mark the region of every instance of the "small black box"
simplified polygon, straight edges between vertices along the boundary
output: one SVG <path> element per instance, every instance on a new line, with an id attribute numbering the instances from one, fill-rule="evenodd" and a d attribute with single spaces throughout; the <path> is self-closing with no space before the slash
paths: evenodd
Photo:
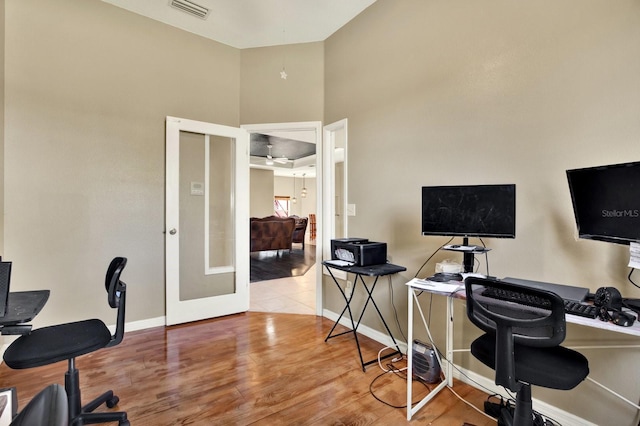
<path id="1" fill-rule="evenodd" d="M 366 266 L 386 263 L 387 259 L 387 244 L 379 242 L 371 242 L 366 239 L 360 238 L 347 238 L 343 239 L 331 240 L 332 259 L 338 259 L 350 262 L 358 266 Z"/>

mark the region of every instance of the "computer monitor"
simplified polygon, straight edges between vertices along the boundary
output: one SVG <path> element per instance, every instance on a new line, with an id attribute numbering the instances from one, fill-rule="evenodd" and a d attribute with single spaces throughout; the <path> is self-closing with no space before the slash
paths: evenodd
<path id="1" fill-rule="evenodd" d="M 602 166 L 568 170 L 566 171 L 579 238 L 603 241 L 612 243 L 625 244 L 632 242 L 640 242 L 640 161 Z"/>
<path id="2" fill-rule="evenodd" d="M 515 184 L 501 184 L 499 185 L 469 185 L 447 186 L 422 186 L 422 235 L 506 238 L 515 238 Z"/>

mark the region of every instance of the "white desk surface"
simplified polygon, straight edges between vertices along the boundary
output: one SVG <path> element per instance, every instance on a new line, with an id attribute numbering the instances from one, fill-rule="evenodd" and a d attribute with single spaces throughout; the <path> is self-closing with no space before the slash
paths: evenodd
<path id="1" fill-rule="evenodd" d="M 449 282 L 447 283 L 433 282 L 427 280 L 415 278 L 405 284 L 416 290 L 424 291 L 435 294 L 461 299 L 466 299 L 464 288 L 464 283 L 460 282 Z M 640 337 L 640 320 L 634 321 L 633 325 L 629 327 L 619 326 L 610 322 L 598 320 L 598 318 L 594 319 L 571 314 L 567 314 L 565 317 L 567 323 L 575 324 Z"/>

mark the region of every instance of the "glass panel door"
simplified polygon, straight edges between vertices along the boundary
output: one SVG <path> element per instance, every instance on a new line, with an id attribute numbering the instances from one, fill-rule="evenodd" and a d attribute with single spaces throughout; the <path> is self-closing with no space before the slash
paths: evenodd
<path id="1" fill-rule="evenodd" d="M 167 121 L 166 274 L 166 324 L 174 324 L 236 313 L 248 310 L 249 303 L 248 280 L 249 273 L 248 258 L 248 198 L 248 133 L 242 129 L 169 117 Z"/>

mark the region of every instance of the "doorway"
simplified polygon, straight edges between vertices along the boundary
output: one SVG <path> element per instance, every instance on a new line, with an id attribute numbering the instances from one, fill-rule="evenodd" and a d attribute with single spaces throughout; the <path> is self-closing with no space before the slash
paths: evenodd
<path id="1" fill-rule="evenodd" d="M 315 156 L 298 162 L 287 161 L 287 167 L 279 167 L 272 178 L 292 182 L 292 185 L 284 184 L 293 188 L 292 196 L 301 201 L 301 190 L 306 185 L 308 197 L 313 194 L 313 211 L 304 208 L 304 202 L 298 203 L 293 211 L 300 217 L 309 217 L 309 213 L 315 215 L 315 229 L 321 229 L 322 211 L 322 128 L 320 122 L 300 122 L 298 123 L 278 123 L 247 125 L 240 126 L 251 134 L 267 135 L 292 140 L 311 142 L 315 144 Z M 311 228 L 307 222 L 305 250 L 313 250 L 316 262 L 304 275 L 250 283 L 250 310 L 259 310 L 272 312 L 297 313 L 322 315 L 322 288 L 321 269 L 316 264 L 321 261 L 322 243 L 320 238 L 310 241 L 309 236 Z M 257 169 L 269 169 L 263 161 L 259 163 L 250 166 Z M 273 152 L 273 159 L 282 159 L 278 152 Z M 306 198 L 307 204 L 311 198 Z M 300 246 L 294 243 L 297 249 Z"/>

